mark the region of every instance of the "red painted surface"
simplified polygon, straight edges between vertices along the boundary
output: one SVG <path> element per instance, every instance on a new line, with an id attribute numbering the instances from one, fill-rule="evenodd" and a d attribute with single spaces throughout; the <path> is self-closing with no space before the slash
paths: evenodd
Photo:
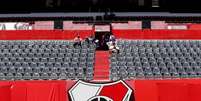
<path id="1" fill-rule="evenodd" d="M 201 93 L 201 84 L 190 84 L 188 85 L 189 89 L 189 94 L 188 92 L 189 96 L 189 101 L 200 101 Z"/>
<path id="2" fill-rule="evenodd" d="M 93 30 L 65 30 L 66 31 L 58 30 L 29 30 L 25 31 L 0 31 L 0 40 L 69 40 L 74 39 L 77 35 L 78 34 L 79 34 L 81 38 L 85 38 L 93 34 L 94 33 Z"/>
<path id="3" fill-rule="evenodd" d="M 109 58 L 109 52 L 107 51 L 96 51 L 95 58 L 94 74 L 94 80 L 109 80 L 109 69 L 110 71 L 109 65 L 110 67 Z"/>
<path id="4" fill-rule="evenodd" d="M 189 80 L 136 80 L 134 85 L 135 87 L 134 92 L 136 100 L 137 101 L 200 101 L 201 91 L 201 80 L 191 79 L 187 79 Z"/>
<path id="5" fill-rule="evenodd" d="M 0 86 L 0 101 L 11 101 L 11 89 L 10 91 L 11 85 L 3 85 L 5 86 Z"/>
<path id="6" fill-rule="evenodd" d="M 201 30 L 201 24 L 189 24 L 188 26 L 189 30 Z"/>
<path id="7" fill-rule="evenodd" d="M 66 96 L 66 81 L 13 81 L 7 82 L 1 81 L 0 84 L 0 100 L 2 101 L 67 101 Z M 2 94 L 4 98 L 1 97 Z M 7 100 L 1 100 L 2 99 L 6 99 Z M 5 88 L 6 87 L 8 88 Z"/>
<path id="8" fill-rule="evenodd" d="M 28 31 L 0 31 L 0 40 L 58 40 L 67 40 L 72 39 L 78 34 L 83 38 L 85 38 L 89 36 L 95 32 L 92 30 L 67 30 L 63 31 L 59 30 L 30 30 Z M 113 32 L 117 38 L 130 39 L 201 39 L 201 30 L 113 30 Z"/>
<path id="9" fill-rule="evenodd" d="M 174 39 L 201 39 L 201 30 L 113 30 L 113 32 L 116 37 L 116 38 L 127 39 L 151 39 L 149 40 L 156 39 L 165 39 L 169 40 Z"/>
<path id="10" fill-rule="evenodd" d="M 76 81 L 71 80 L 67 80 L 69 81 L 65 81 L 67 82 L 66 85 L 66 90 L 67 92 L 64 94 L 67 94 L 66 99 L 67 97 L 67 101 L 70 101 L 69 92 L 68 92 L 71 88 L 75 85 Z"/>
<path id="11" fill-rule="evenodd" d="M 101 91 L 99 95 L 104 96 L 106 96 L 113 99 L 113 101 L 122 101 L 128 90 L 128 88 L 126 88 L 126 87 L 123 83 L 119 83 L 115 85 L 104 86 Z"/>

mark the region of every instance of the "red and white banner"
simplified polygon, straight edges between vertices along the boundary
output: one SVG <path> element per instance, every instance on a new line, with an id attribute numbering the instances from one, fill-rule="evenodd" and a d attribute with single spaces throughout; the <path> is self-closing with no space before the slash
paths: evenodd
<path id="1" fill-rule="evenodd" d="M 102 101 L 102 100 L 99 99 L 103 99 L 103 101 L 125 101 L 130 101 L 131 93 L 132 95 L 132 90 L 125 82 L 121 81 L 119 81 L 111 83 L 102 84 L 88 83 L 83 81 L 79 81 L 69 90 L 70 98 L 71 96 L 71 101 Z"/>

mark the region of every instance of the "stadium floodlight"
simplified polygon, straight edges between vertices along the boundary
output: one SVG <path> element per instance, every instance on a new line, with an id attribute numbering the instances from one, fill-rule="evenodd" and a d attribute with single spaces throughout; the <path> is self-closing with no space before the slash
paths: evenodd
<path id="1" fill-rule="evenodd" d="M 160 7 L 159 4 L 159 0 L 152 0 L 152 7 Z"/>

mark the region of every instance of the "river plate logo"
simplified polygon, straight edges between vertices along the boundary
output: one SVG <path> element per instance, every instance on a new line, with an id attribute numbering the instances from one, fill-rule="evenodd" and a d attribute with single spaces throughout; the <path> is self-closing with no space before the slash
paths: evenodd
<path id="1" fill-rule="evenodd" d="M 116 82 L 111 83 L 99 84 L 92 83 L 88 83 L 83 81 L 79 81 L 69 90 L 69 94 L 71 98 L 71 101 L 130 101 L 131 96 L 132 92 L 132 90 L 126 83 L 121 80 Z"/>

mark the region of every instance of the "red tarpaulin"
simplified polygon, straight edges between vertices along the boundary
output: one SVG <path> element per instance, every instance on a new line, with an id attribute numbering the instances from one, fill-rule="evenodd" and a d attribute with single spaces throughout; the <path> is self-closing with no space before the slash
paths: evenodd
<path id="1" fill-rule="evenodd" d="M 66 81 L 14 81 L 12 82 L 0 82 L 0 101 L 68 101 L 66 98 L 67 94 L 66 90 L 67 85 Z"/>
<path id="2" fill-rule="evenodd" d="M 201 101 L 201 83 L 199 84 L 190 84 L 189 83 L 188 88 L 189 94 L 188 92 L 189 96 L 189 100 L 187 101 Z"/>
<path id="3" fill-rule="evenodd" d="M 158 93 L 159 101 L 189 101 L 188 98 L 188 86 L 184 83 L 163 83 L 161 84 L 157 84 L 158 88 Z"/>
<path id="4" fill-rule="evenodd" d="M 199 79 L 187 79 L 185 80 L 136 80 L 134 84 L 134 89 L 136 101 L 200 101 L 201 91 L 201 80 Z"/>
<path id="5" fill-rule="evenodd" d="M 11 92 L 10 88 L 11 90 L 11 85 L 4 85 L 0 86 L 0 101 L 11 101 Z"/>
<path id="6" fill-rule="evenodd" d="M 201 91 L 201 80 L 197 79 L 190 79 L 186 80 L 136 80 L 126 81 L 126 82 L 133 90 L 136 101 L 200 101 Z M 75 83 L 75 81 L 69 81 L 71 80 L 67 81 L 9 81 L 11 82 L 4 81 L 0 82 L 0 101 L 69 101 L 68 95 L 68 91 Z M 105 92 L 109 95 L 111 93 Z M 114 90 L 115 92 L 115 87 Z"/>

